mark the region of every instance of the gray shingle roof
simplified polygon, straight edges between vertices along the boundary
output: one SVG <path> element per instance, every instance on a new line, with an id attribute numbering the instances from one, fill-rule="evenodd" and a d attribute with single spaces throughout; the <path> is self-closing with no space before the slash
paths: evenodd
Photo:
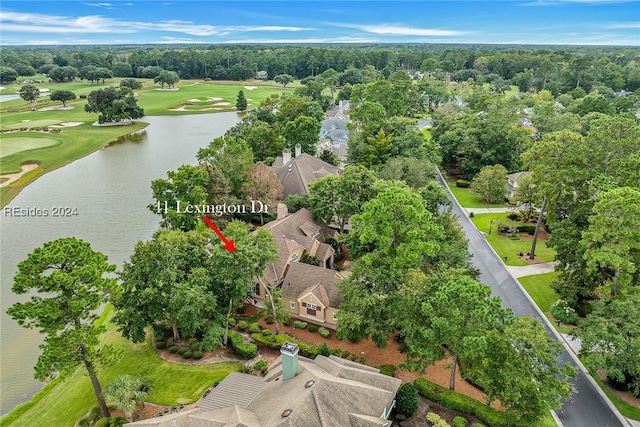
<path id="1" fill-rule="evenodd" d="M 344 278 L 338 272 L 334 270 L 302 263 L 292 263 L 288 271 L 285 279 L 282 285 L 282 295 L 286 297 L 296 299 L 310 291 L 316 291 L 315 286 L 319 285 L 323 287 L 326 294 L 328 304 L 323 302 L 326 306 L 338 308 L 342 302 L 343 298 L 336 284 Z"/>
<path id="2" fill-rule="evenodd" d="M 236 372 L 232 372 L 200 402 L 200 408 L 204 411 L 210 411 L 229 407 L 238 406 L 242 408 L 246 408 L 266 385 L 261 377 Z"/>
<path id="3" fill-rule="evenodd" d="M 284 164 L 283 163 L 282 157 L 277 157 L 272 166 L 279 180 L 283 186 L 283 197 L 293 194 L 308 194 L 309 190 L 308 186 L 319 178 L 331 174 L 339 175 L 341 172 L 340 168 L 334 166 L 306 153 L 302 153 L 301 155 Z"/>

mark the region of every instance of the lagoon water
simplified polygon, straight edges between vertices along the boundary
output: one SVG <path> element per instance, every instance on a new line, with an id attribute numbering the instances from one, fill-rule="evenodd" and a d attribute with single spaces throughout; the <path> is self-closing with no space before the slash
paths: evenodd
<path id="1" fill-rule="evenodd" d="M 28 297 L 15 295 L 11 292 L 12 280 L 18 263 L 34 249 L 49 241 L 62 237 L 74 236 L 89 242 L 93 249 L 105 253 L 111 262 L 119 267 L 128 259 L 137 241 L 149 239 L 158 226 L 160 218 L 146 208 L 152 201 L 150 184 L 153 179 L 166 178 L 166 172 L 184 164 L 196 164 L 196 152 L 215 137 L 220 136 L 240 120 L 236 112 L 215 114 L 142 118 L 150 125 L 141 131 L 73 163 L 44 175 L 28 186 L 0 213 L 0 327 L 0 413 L 4 415 L 17 405 L 30 399 L 42 386 L 33 376 L 33 368 L 40 353 L 38 346 L 43 340 L 37 331 L 22 328 L 6 314 L 7 308 L 17 301 L 25 301 Z M 6 211 L 16 208 L 48 209 L 50 213 L 53 207 L 77 208 L 77 216 L 59 217 L 11 217 Z"/>

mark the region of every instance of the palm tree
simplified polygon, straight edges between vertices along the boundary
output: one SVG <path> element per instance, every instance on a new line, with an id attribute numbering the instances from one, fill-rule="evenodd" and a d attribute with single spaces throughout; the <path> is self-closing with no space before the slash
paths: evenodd
<path id="1" fill-rule="evenodd" d="M 144 402 L 153 386 L 150 380 L 144 377 L 133 376 L 124 374 L 118 377 L 105 388 L 103 392 L 106 400 L 112 405 L 123 410 L 128 420 L 132 421 L 133 412 L 141 402 L 144 406 Z"/>

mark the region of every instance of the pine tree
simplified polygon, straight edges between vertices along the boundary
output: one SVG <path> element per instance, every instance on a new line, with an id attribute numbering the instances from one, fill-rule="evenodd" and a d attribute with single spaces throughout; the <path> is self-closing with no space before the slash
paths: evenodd
<path id="1" fill-rule="evenodd" d="M 247 107 L 247 100 L 242 90 L 240 90 L 237 96 L 237 98 L 236 107 L 238 111 L 246 111 Z"/>

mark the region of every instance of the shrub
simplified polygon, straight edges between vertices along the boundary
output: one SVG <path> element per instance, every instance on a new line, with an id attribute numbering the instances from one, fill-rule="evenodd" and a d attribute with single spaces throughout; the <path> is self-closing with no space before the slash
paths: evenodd
<path id="1" fill-rule="evenodd" d="M 382 374 L 393 377 L 395 373 L 396 369 L 396 365 L 387 364 L 383 364 L 385 365 L 377 365 L 376 368 L 379 369 Z"/>
<path id="2" fill-rule="evenodd" d="M 172 340 L 168 340 L 166 345 L 167 347 L 171 347 L 175 346 L 175 342 Z"/>
<path id="3" fill-rule="evenodd" d="M 505 413 L 490 407 L 470 397 L 445 388 L 423 378 L 419 378 L 415 380 L 414 385 L 420 395 L 431 401 L 441 404 L 447 408 L 475 416 L 487 425 L 494 427 L 520 427 L 524 424 L 516 422 Z"/>
<path id="4" fill-rule="evenodd" d="M 429 412 L 426 416 L 426 420 L 430 422 L 433 427 L 450 427 L 450 425 L 443 419 L 437 414 L 433 412 Z"/>
<path id="5" fill-rule="evenodd" d="M 506 217 L 509 219 L 513 221 L 518 221 L 520 218 L 519 214 L 515 213 L 511 213 Z"/>
<path id="6" fill-rule="evenodd" d="M 228 323 L 230 327 L 232 327 L 236 325 L 236 321 L 235 318 L 231 317 L 229 318 L 228 319 Z"/>
<path id="7" fill-rule="evenodd" d="M 330 336 L 330 332 L 327 328 L 323 327 L 321 327 L 320 329 L 319 327 L 318 333 L 324 338 L 328 339 Z"/>
<path id="8" fill-rule="evenodd" d="M 84 94 L 80 94 L 79 97 L 81 99 L 86 99 L 87 97 L 88 96 Z"/>
<path id="9" fill-rule="evenodd" d="M 237 303 L 235 307 L 235 312 L 239 314 L 243 314 L 246 310 L 246 306 L 242 303 Z"/>
<path id="10" fill-rule="evenodd" d="M 254 323 L 252 323 L 249 327 L 249 332 L 252 333 L 259 333 L 260 331 L 260 327 L 258 323 L 256 322 Z"/>
<path id="11" fill-rule="evenodd" d="M 243 364 L 239 369 L 239 371 L 238 372 L 246 374 L 253 374 L 253 368 L 248 364 Z"/>
<path id="12" fill-rule="evenodd" d="M 527 234 L 532 235 L 536 232 L 535 231 L 536 226 L 532 224 L 523 224 L 518 226 L 518 230 L 523 233 L 529 233 Z"/>
<path id="13" fill-rule="evenodd" d="M 299 353 L 301 356 L 313 359 L 318 355 L 318 347 L 306 343 L 294 337 L 292 337 L 286 334 L 272 335 L 264 336 L 258 333 L 250 335 L 257 342 L 270 348 L 279 349 L 287 341 L 298 345 L 299 349 Z"/>
<path id="14" fill-rule="evenodd" d="M 193 355 L 193 352 L 189 351 L 187 351 L 182 354 L 182 355 L 184 359 L 191 359 Z"/>
<path id="15" fill-rule="evenodd" d="M 174 344 L 174 346 L 169 347 L 169 352 L 172 353 L 176 353 L 178 350 L 178 346 L 177 348 Z"/>
<path id="16" fill-rule="evenodd" d="M 299 329 L 305 329 L 307 326 L 307 322 L 299 321 L 294 321 L 294 328 Z"/>
<path id="17" fill-rule="evenodd" d="M 109 417 L 105 417 L 98 420 L 94 425 L 94 427 L 109 427 L 110 418 Z"/>
<path id="18" fill-rule="evenodd" d="M 408 417 L 412 416 L 418 408 L 419 404 L 418 393 L 414 385 L 410 383 L 406 383 L 400 387 L 396 395 L 396 408 L 397 412 Z"/>
<path id="19" fill-rule="evenodd" d="M 318 328 L 318 326 L 311 324 L 313 325 L 309 325 L 308 331 L 313 333 L 317 332 Z"/>
<path id="20" fill-rule="evenodd" d="M 472 210 L 469 214 L 469 217 L 472 218 L 476 215 L 474 213 Z"/>
<path id="21" fill-rule="evenodd" d="M 261 359 L 257 361 L 256 361 L 253 366 L 254 369 L 260 371 L 266 370 L 267 366 L 267 362 L 265 360 Z"/>
<path id="22" fill-rule="evenodd" d="M 273 324 L 274 322 L 274 320 L 272 316 L 268 316 L 265 318 L 265 322 L 268 324 Z"/>
<path id="23" fill-rule="evenodd" d="M 188 351 L 189 350 L 185 347 L 179 347 L 178 352 L 179 354 L 183 355 L 184 353 Z"/>
<path id="24" fill-rule="evenodd" d="M 551 311 L 554 317 L 564 323 L 570 324 L 574 324 L 578 321 L 578 316 L 573 308 L 565 301 L 565 300 L 561 299 L 552 304 Z"/>
<path id="25" fill-rule="evenodd" d="M 320 355 L 327 356 L 327 357 L 331 355 L 331 351 L 329 348 L 326 343 L 321 343 L 318 347 L 318 354 Z"/>
<path id="26" fill-rule="evenodd" d="M 272 335 L 273 333 L 270 329 L 266 328 L 262 330 L 261 333 L 264 336 Z"/>
<path id="27" fill-rule="evenodd" d="M 193 354 L 192 358 L 197 360 L 201 359 L 203 357 L 203 353 L 200 351 L 194 351 Z"/>
<path id="28" fill-rule="evenodd" d="M 291 322 L 290 318 L 289 318 L 282 320 L 282 324 L 288 326 L 292 323 Z"/>
<path id="29" fill-rule="evenodd" d="M 108 427 L 121 427 L 128 423 L 128 420 L 124 417 L 118 416 L 120 417 L 113 417 L 109 419 Z"/>
<path id="30" fill-rule="evenodd" d="M 235 331 L 229 331 L 229 337 L 230 341 L 233 348 L 239 355 L 245 358 L 250 359 L 256 356 L 257 352 L 257 347 L 254 343 L 245 342 L 243 335 Z M 258 336 L 261 334 L 253 334 Z"/>
<path id="31" fill-rule="evenodd" d="M 456 179 L 456 187 L 463 188 L 467 188 L 471 186 L 471 182 L 467 180 L 462 179 L 458 179 L 457 181 Z"/>
<path id="32" fill-rule="evenodd" d="M 464 418 L 459 416 L 457 416 L 453 418 L 453 427 L 466 427 L 468 422 L 467 419 Z"/>
<path id="33" fill-rule="evenodd" d="M 246 321 L 242 320 L 237 323 L 237 325 L 238 329 L 244 331 L 248 329 L 249 325 Z"/>
<path id="34" fill-rule="evenodd" d="M 349 357 L 351 353 L 347 350 L 342 350 L 340 357 L 343 358 L 347 358 Z"/>
<path id="35" fill-rule="evenodd" d="M 163 341 L 157 341 L 155 345 L 156 349 L 162 349 L 166 347 L 166 343 Z"/>

